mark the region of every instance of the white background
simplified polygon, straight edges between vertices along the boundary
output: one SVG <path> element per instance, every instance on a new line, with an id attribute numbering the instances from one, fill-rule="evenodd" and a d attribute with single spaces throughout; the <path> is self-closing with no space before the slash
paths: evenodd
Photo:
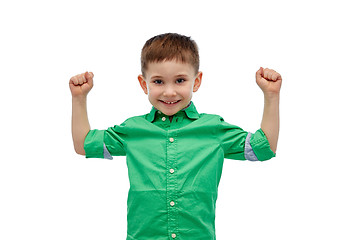
<path id="1" fill-rule="evenodd" d="M 175 32 L 193 37 L 199 45 L 203 84 L 193 99 L 199 112 L 214 113 L 223 116 L 226 121 L 253 132 L 259 128 L 263 109 L 263 95 L 255 82 L 255 73 L 260 66 L 274 69 L 282 74 L 283 80 L 281 99 L 281 126 L 277 157 L 269 161 L 260 163 L 226 160 L 220 185 L 216 213 L 216 231 L 218 240 L 343 239 L 342 150 L 342 65 L 343 61 L 342 8 L 338 1 L 266 1 L 178 1 L 103 1 L 72 0 L 46 1 L 0 1 L 0 79 L 1 135 L 0 188 L 0 240 L 21 239 L 126 239 L 126 202 L 129 185 L 125 157 L 115 157 L 113 161 L 84 158 L 74 153 L 71 135 L 71 98 L 68 83 L 72 76 L 87 71 L 93 71 L 95 85 L 88 98 L 89 117 L 92 128 L 102 129 L 121 123 L 128 117 L 149 112 L 151 107 L 136 78 L 140 72 L 140 51 L 146 40 L 160 33 Z"/>

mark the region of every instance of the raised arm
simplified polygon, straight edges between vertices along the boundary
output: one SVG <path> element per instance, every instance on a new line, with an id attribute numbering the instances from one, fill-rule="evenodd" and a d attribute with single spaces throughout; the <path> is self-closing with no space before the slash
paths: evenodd
<path id="1" fill-rule="evenodd" d="M 87 95 L 93 86 L 93 80 L 94 74 L 90 72 L 90 73 L 87 72 L 82 74 L 77 75 L 71 78 L 69 84 L 72 96 L 72 134 L 75 152 L 82 155 L 85 155 L 84 145 L 84 141 L 87 135 L 90 130 L 90 125 L 88 120 L 87 111 Z"/>
<path id="2" fill-rule="evenodd" d="M 264 93 L 264 109 L 263 116 L 261 124 L 261 128 L 267 138 L 270 145 L 272 152 L 276 153 L 278 139 L 279 133 L 279 107 L 280 91 L 281 87 L 282 79 L 281 75 L 275 71 L 267 68 L 263 69 L 262 66 L 256 73 L 256 81 L 258 85 Z"/>

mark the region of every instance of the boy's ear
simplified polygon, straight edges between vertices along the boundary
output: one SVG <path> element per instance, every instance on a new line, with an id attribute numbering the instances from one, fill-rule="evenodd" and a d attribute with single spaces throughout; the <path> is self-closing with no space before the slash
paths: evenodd
<path id="1" fill-rule="evenodd" d="M 202 72 L 198 72 L 196 79 L 194 81 L 193 92 L 199 91 L 198 90 L 201 84 L 202 78 L 202 74 L 203 74 Z"/>
<path id="2" fill-rule="evenodd" d="M 144 75 L 139 75 L 138 78 L 140 85 L 142 88 L 145 94 L 148 94 L 148 91 L 146 82 L 143 76 Z"/>

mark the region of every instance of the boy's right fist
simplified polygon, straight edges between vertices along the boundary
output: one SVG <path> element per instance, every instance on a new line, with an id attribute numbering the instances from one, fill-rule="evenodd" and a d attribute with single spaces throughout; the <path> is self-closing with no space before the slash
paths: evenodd
<path id="1" fill-rule="evenodd" d="M 92 88 L 93 86 L 93 80 L 94 74 L 91 72 L 86 72 L 75 76 L 70 79 L 69 86 L 73 97 L 86 96 Z"/>

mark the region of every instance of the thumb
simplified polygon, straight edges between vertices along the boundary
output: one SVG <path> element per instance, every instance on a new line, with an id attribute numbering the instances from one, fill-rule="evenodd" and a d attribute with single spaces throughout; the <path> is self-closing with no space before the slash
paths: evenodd
<path id="1" fill-rule="evenodd" d="M 261 66 L 260 68 L 256 73 L 256 79 L 259 79 L 263 77 L 263 69 Z"/>

